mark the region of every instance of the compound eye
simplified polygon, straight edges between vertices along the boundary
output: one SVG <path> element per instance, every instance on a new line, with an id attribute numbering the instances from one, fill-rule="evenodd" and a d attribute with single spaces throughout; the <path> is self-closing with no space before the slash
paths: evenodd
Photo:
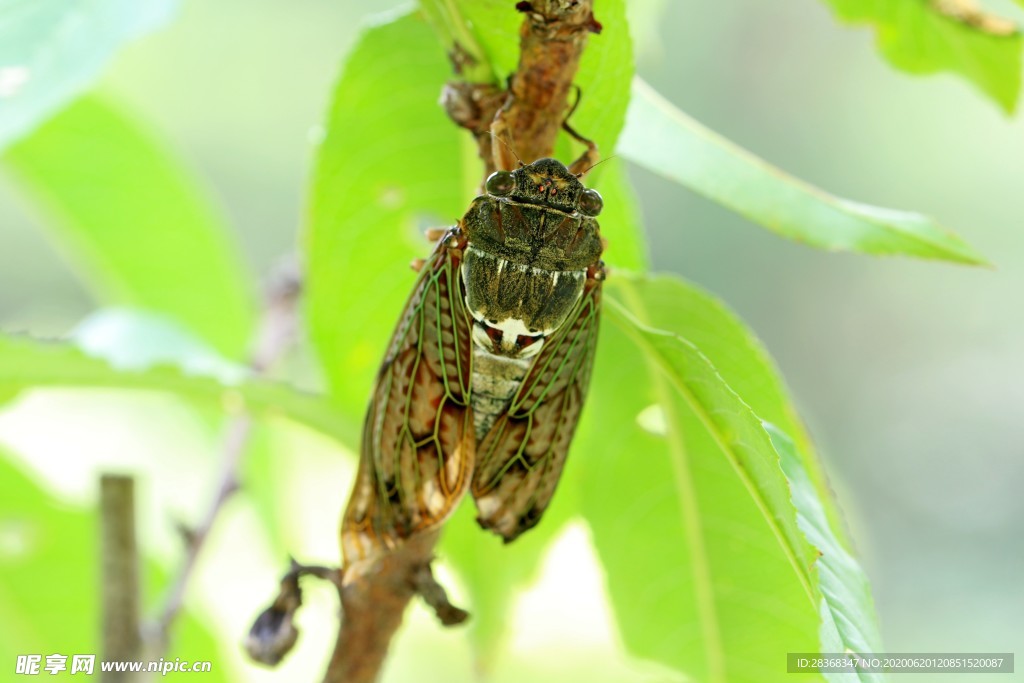
<path id="1" fill-rule="evenodd" d="M 485 184 L 486 191 L 490 194 L 498 196 L 505 196 L 511 193 L 515 186 L 515 181 L 511 172 L 505 171 L 497 171 L 489 176 Z"/>
<path id="2" fill-rule="evenodd" d="M 590 216 L 595 216 L 599 215 L 603 207 L 603 200 L 599 192 L 593 189 L 587 189 L 582 192 L 578 201 L 578 208 L 581 213 Z"/>

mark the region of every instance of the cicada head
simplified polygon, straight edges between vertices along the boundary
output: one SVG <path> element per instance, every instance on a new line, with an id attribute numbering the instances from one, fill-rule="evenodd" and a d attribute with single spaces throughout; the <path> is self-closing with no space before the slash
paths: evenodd
<path id="1" fill-rule="evenodd" d="M 602 207 L 601 195 L 595 190 L 586 188 L 577 177 L 567 167 L 557 160 L 550 158 L 543 158 L 521 167 L 514 171 L 496 171 L 486 181 L 486 189 L 489 194 L 496 197 L 507 197 L 513 201 L 525 204 L 548 207 L 571 214 L 579 213 L 588 216 L 595 216 L 599 214 Z"/>

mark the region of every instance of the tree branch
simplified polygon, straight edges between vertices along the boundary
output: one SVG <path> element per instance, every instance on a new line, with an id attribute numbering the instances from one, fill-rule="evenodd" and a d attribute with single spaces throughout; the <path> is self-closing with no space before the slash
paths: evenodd
<path id="1" fill-rule="evenodd" d="M 100 518 L 102 602 L 102 636 L 103 658 L 109 661 L 138 661 L 141 650 L 139 561 L 136 535 L 134 493 L 134 481 L 130 476 L 103 474 L 100 481 Z M 134 675 L 129 672 L 103 672 L 102 677 L 103 683 L 119 683 L 132 680 Z"/>
<path id="2" fill-rule="evenodd" d="M 537 0 L 533 2 L 519 2 L 515 8 L 526 15 L 520 33 L 520 59 L 516 72 L 510 77 L 507 91 L 490 82 L 455 81 L 448 83 L 442 94 L 442 104 L 453 121 L 472 132 L 476 138 L 481 158 L 485 164 L 485 178 L 496 169 L 514 169 L 520 160 L 524 163 L 552 155 L 558 132 L 565 122 L 568 110 L 568 99 L 589 33 L 599 33 L 602 25 L 593 17 L 593 0 Z"/>
<path id="3" fill-rule="evenodd" d="M 247 414 L 230 418 L 226 426 L 221 449 L 220 472 L 216 491 L 197 526 L 183 530 L 185 553 L 181 566 L 172 583 L 149 639 L 151 658 L 161 657 L 167 650 L 171 627 L 182 607 L 188 584 L 201 551 L 217 518 L 225 503 L 239 487 L 239 471 L 251 437 L 253 421 Z M 249 365 L 255 375 L 263 374 L 289 350 L 297 335 L 298 326 L 296 310 L 301 287 L 297 266 L 289 262 L 282 265 L 271 277 L 267 290 L 264 313 L 251 350 Z"/>
<path id="4" fill-rule="evenodd" d="M 433 549 L 439 537 L 439 531 L 435 530 L 415 536 L 391 551 L 384 554 L 357 577 L 347 577 L 339 590 L 342 607 L 342 620 L 336 644 L 323 683 L 370 683 L 376 681 L 393 635 L 401 623 L 404 611 L 408 603 L 418 591 L 414 578 L 433 558 Z"/>
<path id="5" fill-rule="evenodd" d="M 536 0 L 532 2 L 519 2 L 515 7 L 526 15 L 521 31 L 520 59 L 517 71 L 511 78 L 507 101 L 495 116 L 491 130 L 498 138 L 506 141 L 525 163 L 551 155 L 557 135 L 567 116 L 568 99 L 589 32 L 599 33 L 602 25 L 594 19 L 591 0 Z M 494 161 L 499 168 L 514 169 L 516 161 L 504 144 L 493 148 Z"/>

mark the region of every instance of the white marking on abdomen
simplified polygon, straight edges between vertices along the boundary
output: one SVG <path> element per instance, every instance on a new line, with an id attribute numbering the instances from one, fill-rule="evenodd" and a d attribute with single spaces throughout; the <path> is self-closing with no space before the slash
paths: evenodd
<path id="1" fill-rule="evenodd" d="M 519 336 L 534 336 L 538 334 L 549 334 L 551 330 L 530 331 L 522 320 L 514 318 L 508 318 L 494 323 L 487 323 L 492 327 L 500 330 L 505 334 L 505 338 L 514 340 Z"/>

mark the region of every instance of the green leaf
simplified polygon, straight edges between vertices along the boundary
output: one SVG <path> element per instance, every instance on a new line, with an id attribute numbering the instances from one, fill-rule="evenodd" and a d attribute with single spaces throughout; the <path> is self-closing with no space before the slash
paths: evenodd
<path id="1" fill-rule="evenodd" d="M 607 157 L 613 153 L 624 128 L 631 95 L 631 84 L 635 73 L 632 42 L 627 21 L 625 0 L 600 0 L 595 7 L 595 16 L 603 25 L 602 33 L 588 37 L 587 47 L 583 54 L 574 84 L 579 87 L 581 100 L 570 122 L 577 131 L 596 142 L 600 151 Z M 588 177 L 593 184 L 605 170 L 599 165 Z"/>
<path id="2" fill-rule="evenodd" d="M 776 425 L 794 439 L 804 468 L 812 480 L 836 535 L 849 545 L 841 515 L 835 503 L 824 471 L 775 363 L 757 337 L 734 312 L 713 296 L 696 286 L 673 276 L 657 275 L 646 277 L 633 277 L 617 272 L 613 274 L 614 280 L 621 280 L 645 302 L 646 320 L 653 328 L 676 334 L 694 344 L 708 359 L 722 378 L 760 418 Z"/>
<path id="3" fill-rule="evenodd" d="M 636 271 L 646 271 L 649 266 L 649 257 L 646 236 L 640 227 L 638 202 L 621 160 L 615 159 L 601 165 L 603 172 L 590 185 L 598 190 L 603 197 L 604 207 L 599 218 L 601 236 L 608 242 L 602 258 L 616 269 L 626 269 Z"/>
<path id="4" fill-rule="evenodd" d="M 519 57 L 519 31 L 523 17 L 512 4 L 498 0 L 421 0 L 422 9 L 447 49 L 452 49 L 456 43 L 470 54 L 479 64 L 465 75 L 467 79 L 483 82 L 503 83 L 516 68 Z"/>
<path id="5" fill-rule="evenodd" d="M 596 401 L 588 410 L 584 443 L 576 446 L 589 457 L 583 484 L 583 512 L 593 532 L 624 641 L 633 653 L 668 664 L 701 681 L 773 680 L 770 672 L 779 671 L 779 681 L 788 676 L 776 666 L 779 651 L 813 651 L 817 644 L 819 594 L 812 564 L 815 553 L 798 529 L 786 481 L 766 432 L 750 408 L 728 387 L 703 355 L 682 338 L 641 325 L 635 317 L 648 318 L 650 305 L 629 282 L 609 281 L 607 316 L 611 323 L 603 328 L 592 392 L 616 396 L 614 401 Z"/>
<path id="6" fill-rule="evenodd" d="M 98 653 L 97 589 L 99 582 L 97 570 L 95 520 L 80 512 L 70 512 L 40 489 L 36 482 L 14 467 L 9 455 L 0 450 L 0 481 L 4 482 L 0 505 L 0 658 L 13 664 L 17 654 L 81 654 Z"/>
<path id="7" fill-rule="evenodd" d="M 582 508 L 606 573 L 610 594 L 624 642 L 634 654 L 665 663 L 700 681 L 763 681 L 822 680 L 816 673 L 796 678 L 778 665 L 778 652 L 881 650 L 867 581 L 844 544 L 834 505 L 824 484 L 808 475 L 819 467 L 770 360 L 754 338 L 730 312 L 703 292 L 668 277 L 634 278 L 620 276 L 609 279 L 607 316 L 612 324 L 603 326 L 589 403 L 574 452 L 586 461 L 581 470 Z M 778 427 L 765 427 L 757 410 L 786 426 L 803 442 L 798 449 Z M 684 332 L 699 341 L 700 350 L 682 337 Z"/>
<path id="8" fill-rule="evenodd" d="M 50 219 L 42 222 L 84 278 L 104 301 L 146 308 L 173 316 L 221 351 L 235 358 L 245 350 L 254 320 L 251 284 L 224 221 L 184 167 L 157 139 L 110 103 L 91 96 L 82 98 L 8 150 L 3 162 Z"/>
<path id="9" fill-rule="evenodd" d="M 879 652 L 883 650 L 877 626 L 869 583 L 861 567 L 833 531 L 820 495 L 812 483 L 792 440 L 776 426 L 765 423 L 789 483 L 800 529 L 821 554 L 817 562 L 822 597 L 820 611 L 822 616 L 820 652 Z M 871 682 L 884 681 L 882 674 L 859 672 L 856 676 L 827 673 L 826 678 L 837 683 L 852 680 Z"/>
<path id="10" fill-rule="evenodd" d="M 43 491 L 35 481 L 15 466 L 10 455 L 0 449 L 0 481 L 4 481 L 4 494 L 0 501 L 0 659 L 13 665 L 18 655 L 33 654 L 46 655 L 100 654 L 98 585 L 99 547 L 96 516 L 93 512 L 72 508 Z M 173 662 L 176 656 L 189 661 L 210 660 L 217 662 L 217 642 L 201 623 L 185 611 L 176 626 L 173 647 L 165 658 Z M 226 681 L 227 677 L 223 668 L 214 664 L 209 681 Z M 147 562 L 145 568 L 150 575 L 161 573 L 155 563 Z M 98 660 L 93 670 L 99 672 Z"/>
<path id="11" fill-rule="evenodd" d="M 707 430 L 717 449 L 733 468 L 754 501 L 776 539 L 784 557 L 791 562 L 799 580 L 809 592 L 812 585 L 806 559 L 813 558 L 798 532 L 785 480 L 778 466 L 778 458 L 754 411 L 729 387 L 707 357 L 689 342 L 674 334 L 651 328 L 639 321 L 638 314 L 649 322 L 652 302 L 641 298 L 639 290 L 621 282 L 610 290 L 608 316 L 633 342 L 657 371 L 664 374 L 665 385 L 661 389 L 674 391 Z"/>
<path id="12" fill-rule="evenodd" d="M 231 412 L 246 409 L 263 416 L 282 416 L 346 443 L 353 443 L 358 430 L 326 401 L 273 382 L 256 379 L 244 379 L 226 383 L 205 373 L 205 369 L 191 373 L 176 366 L 178 359 L 161 358 L 152 366 L 118 369 L 112 364 L 119 362 L 92 357 L 70 344 L 35 340 L 24 337 L 0 335 L 0 396 L 6 391 L 35 388 L 106 388 L 168 392 L 192 400 L 223 407 Z"/>
<path id="13" fill-rule="evenodd" d="M 255 425 L 249 436 L 240 478 L 242 485 L 262 523 L 272 550 L 282 556 L 290 552 L 295 553 L 294 537 L 289 537 L 285 520 L 294 510 L 290 508 L 290 498 L 282 493 L 288 485 L 282 483 L 280 472 L 294 466 L 294 453 L 279 446 L 273 437 L 279 426 L 262 422 Z M 352 448 L 357 444 L 353 440 L 344 442 Z"/>
<path id="14" fill-rule="evenodd" d="M 680 111 L 641 81 L 637 79 L 625 129 L 619 143 L 619 152 L 631 160 L 708 198 L 785 237 L 827 250 L 860 252 L 879 255 L 897 254 L 969 264 L 986 264 L 985 259 L 953 233 L 920 214 L 880 208 L 836 197 L 786 174 L 703 126 Z"/>
<path id="15" fill-rule="evenodd" d="M 916 0 L 900 2 L 881 0 L 826 0 L 842 21 L 853 23 L 865 23 L 875 27 L 880 51 L 894 67 L 915 74 L 930 74 L 938 72 L 952 72 L 962 77 L 997 102 L 1004 111 L 1011 114 L 1015 108 L 1020 89 L 1021 73 L 1021 34 L 1011 22 L 980 12 L 975 4 L 960 0 Z"/>
<path id="16" fill-rule="evenodd" d="M 184 374 L 210 377 L 229 387 L 244 381 L 249 374 L 248 368 L 225 359 L 169 318 L 151 313 L 121 309 L 102 309 L 81 322 L 74 331 L 74 343 L 89 356 L 107 361 L 113 368 L 120 371 L 140 372 L 159 365 L 178 367 Z M 256 503 L 255 507 L 263 521 L 271 541 L 283 554 L 287 549 L 282 531 L 280 483 L 272 472 L 273 462 L 289 457 L 276 451 L 267 432 L 277 426 L 261 422 L 253 425 L 249 435 L 242 477 L 245 489 Z M 208 399 L 200 414 L 212 430 L 220 427 L 224 417 L 221 405 L 210 408 Z"/>
<path id="17" fill-rule="evenodd" d="M 435 103 L 451 68 L 429 25 L 418 15 L 411 14 L 367 30 L 349 57 L 334 93 L 324 139 L 317 153 L 305 246 L 308 268 L 307 309 L 310 334 L 334 398 L 353 418 L 362 414 L 388 338 L 416 279 L 408 264 L 413 258 L 426 256 L 431 247 L 421 234 L 426 227 L 453 225 L 464 211 L 480 171 L 464 176 L 462 140 L 468 136 L 454 127 Z"/>
<path id="18" fill-rule="evenodd" d="M 811 575 L 819 592 L 818 644 L 811 651 L 841 652 L 848 648 L 858 652 L 882 650 L 867 580 L 849 550 L 842 522 L 816 456 L 769 355 L 738 318 L 708 294 L 671 276 L 629 278 L 619 274 L 608 283 L 615 298 L 642 313 L 647 324 L 693 343 L 710 362 L 722 383 L 737 393 L 731 406 L 706 400 L 707 411 L 737 411 L 737 400 L 756 416 L 775 424 L 766 426 L 774 450 L 778 453 L 779 461 L 787 481 L 800 532 L 821 554 Z M 653 401 L 636 414 L 643 416 L 635 423 L 629 419 L 633 412 L 622 402 L 627 382 L 621 375 L 606 381 L 617 388 L 612 406 L 601 406 L 600 431 L 594 438 L 603 442 L 610 432 L 626 431 L 621 440 L 637 439 L 635 446 L 612 444 L 612 452 L 651 454 L 651 448 L 643 444 L 655 432 L 669 434 L 671 427 L 667 418 L 673 414 L 657 401 Z M 682 451 L 694 470 L 694 487 L 711 500 L 714 496 L 713 480 L 702 472 L 705 459 L 720 457 L 714 448 L 686 448 L 693 431 L 684 420 L 680 428 L 684 436 Z M 657 394 L 660 368 L 615 369 L 616 373 L 640 372 L 638 393 Z M 607 475 L 609 482 L 629 481 L 621 468 Z M 600 349 L 599 354 L 609 353 L 621 363 L 628 351 Z M 688 583 L 688 574 L 670 566 L 677 582 Z M 580 447 L 591 460 L 587 472 L 603 467 L 603 463 L 594 463 L 586 445 Z M 615 425 L 608 416 L 618 408 L 625 414 Z M 621 336 L 607 328 L 602 331 L 602 348 L 611 332 L 613 339 Z M 591 402 L 601 401 L 601 389 L 595 387 Z M 621 509 L 601 510 L 602 514 L 624 514 Z M 631 499 L 635 508 L 643 497 L 642 492 Z M 657 472 L 642 476 L 647 483 L 658 476 Z M 604 372 L 598 358 L 596 382 Z M 708 524 L 717 530 L 722 524 L 711 518 Z M 633 521 L 635 527 L 646 528 L 649 522 Z M 713 514 L 714 508 L 710 505 L 700 513 Z M 861 680 L 881 680 L 864 675 Z M 622 467 L 638 466 L 627 461 Z"/>
<path id="19" fill-rule="evenodd" d="M 95 79 L 121 46 L 169 21 L 178 4 L 175 0 L 151 0 L 147 2 L 132 0 L 90 0 L 83 2 L 67 2 L 63 0 L 0 0 L 0 151 L 13 140 L 31 131 L 34 126 L 84 89 Z"/>
<path id="20" fill-rule="evenodd" d="M 112 308 L 100 310 L 86 318 L 75 328 L 73 335 L 76 346 L 89 356 L 106 360 L 117 370 L 138 372 L 163 364 L 176 366 L 186 374 L 212 377 L 226 385 L 238 383 L 247 376 L 248 370 L 239 364 L 231 362 L 219 355 L 169 317 L 148 312 L 126 309 Z"/>
<path id="21" fill-rule="evenodd" d="M 818 651 L 821 595 L 814 560 L 816 552 L 799 529 L 788 486 L 777 455 L 759 419 L 695 346 L 677 336 L 639 324 L 633 316 L 669 322 L 685 319 L 694 327 L 709 323 L 708 338 L 723 333 L 721 343 L 713 345 L 720 357 L 733 356 L 730 373 L 753 372 L 749 382 L 758 401 L 785 419 L 791 420 L 783 393 L 755 347 L 729 344 L 743 333 L 731 328 L 732 321 L 699 297 L 689 302 L 687 288 L 671 288 L 665 277 L 652 282 L 615 277 L 609 281 L 607 316 L 614 325 L 604 325 L 588 407 L 574 453 L 587 459 L 581 477 L 583 511 L 608 578 L 609 591 L 624 642 L 635 655 L 661 661 L 701 681 L 751 681 L 792 680 L 776 663 L 779 651 Z"/>

